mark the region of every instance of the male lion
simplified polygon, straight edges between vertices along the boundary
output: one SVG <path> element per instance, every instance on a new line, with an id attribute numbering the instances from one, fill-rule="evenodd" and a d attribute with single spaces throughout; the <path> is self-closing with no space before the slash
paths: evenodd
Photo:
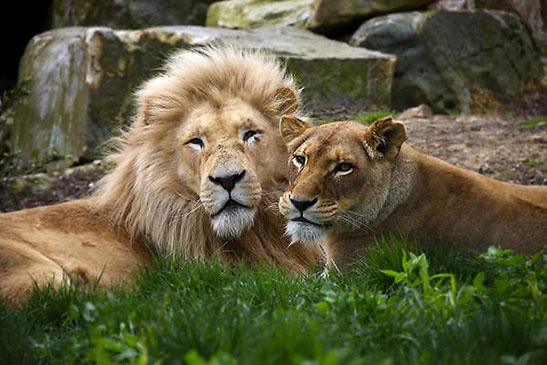
<path id="1" fill-rule="evenodd" d="M 116 139 L 118 151 L 107 157 L 114 167 L 101 181 L 94 197 L 53 206 L 31 209 L 0 215 L 0 292 L 5 295 L 22 298 L 35 283 L 39 285 L 50 282 L 57 286 L 64 280 L 88 281 L 100 279 L 99 284 L 111 284 L 131 279 L 138 265 L 150 261 L 150 247 L 179 253 L 183 257 L 204 259 L 216 257 L 226 262 L 271 263 L 299 272 L 306 272 L 321 256 L 317 251 L 288 246 L 290 242 L 284 238 L 281 219 L 273 208 L 286 185 L 286 147 L 277 128 L 280 116 L 284 114 L 297 115 L 300 109 L 300 96 L 292 80 L 276 60 L 258 53 L 229 48 L 210 47 L 199 51 L 183 51 L 171 59 L 163 74 L 148 81 L 137 93 L 137 112 L 131 126 Z"/>
<path id="2" fill-rule="evenodd" d="M 501 182 L 449 164 L 420 152 L 405 144 L 406 132 L 403 124 L 388 117 L 377 121 L 369 127 L 353 122 L 341 122 L 315 127 L 293 116 L 288 116 L 281 119 L 280 131 L 287 142 L 291 153 L 290 190 L 284 193 L 279 202 L 280 211 L 288 220 L 287 231 L 296 242 L 313 243 L 320 239 L 326 246 L 329 266 L 347 267 L 358 251 L 381 237 L 408 233 L 409 237 L 421 240 L 441 240 L 462 249 L 484 250 L 491 245 L 497 245 L 523 253 L 529 253 L 539 250 L 547 245 L 547 187 L 518 185 Z"/>

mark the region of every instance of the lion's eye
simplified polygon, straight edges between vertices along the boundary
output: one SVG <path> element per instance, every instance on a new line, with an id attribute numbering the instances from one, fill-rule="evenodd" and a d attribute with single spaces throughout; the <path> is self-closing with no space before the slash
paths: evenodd
<path id="1" fill-rule="evenodd" d="M 337 165 L 335 169 L 335 174 L 341 175 L 345 175 L 350 173 L 353 171 L 354 167 L 354 166 L 349 163 L 341 163 Z"/>
<path id="2" fill-rule="evenodd" d="M 251 144 L 258 140 L 258 139 L 260 132 L 255 130 L 249 130 L 243 135 L 243 139 L 245 143 Z"/>
<path id="3" fill-rule="evenodd" d="M 191 147 L 195 149 L 199 150 L 203 149 L 204 145 L 204 141 L 200 138 L 194 138 L 185 143 L 187 144 Z"/>
<path id="4" fill-rule="evenodd" d="M 300 168 L 300 167 L 304 165 L 306 161 L 306 158 L 303 156 L 299 155 L 295 155 L 293 158 L 293 162 L 296 166 Z"/>

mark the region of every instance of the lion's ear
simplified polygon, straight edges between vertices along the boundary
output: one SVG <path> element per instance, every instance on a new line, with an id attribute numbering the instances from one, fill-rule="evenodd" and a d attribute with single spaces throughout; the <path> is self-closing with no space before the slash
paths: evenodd
<path id="1" fill-rule="evenodd" d="M 136 91 L 135 95 L 136 111 L 134 118 L 135 123 L 140 126 L 144 126 L 153 124 L 159 121 L 166 121 L 173 117 L 178 116 L 177 112 L 180 108 L 176 107 L 184 97 L 172 91 L 172 81 L 164 77 L 156 77 L 144 83 L 142 87 Z"/>
<path id="2" fill-rule="evenodd" d="M 277 107 L 277 111 L 278 115 L 293 114 L 299 110 L 301 106 L 300 97 L 300 92 L 295 88 L 293 84 L 289 83 L 284 83 L 276 90 L 275 97 Z"/>
<path id="3" fill-rule="evenodd" d="M 379 157 L 383 157 L 389 159 L 396 157 L 403 143 L 406 139 L 406 130 L 403 123 L 392 119 L 391 117 L 385 117 L 374 122 L 365 133 L 365 147 L 370 158 Z"/>
<path id="4" fill-rule="evenodd" d="M 305 131 L 313 126 L 313 125 L 296 117 L 287 115 L 283 115 L 280 120 L 279 129 L 282 136 L 284 140 L 287 144 L 298 137 L 302 135 Z"/>

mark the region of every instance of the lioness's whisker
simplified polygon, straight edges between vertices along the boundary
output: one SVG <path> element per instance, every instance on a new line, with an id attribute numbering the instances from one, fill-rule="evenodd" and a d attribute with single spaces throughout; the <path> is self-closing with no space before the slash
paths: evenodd
<path id="1" fill-rule="evenodd" d="M 365 224 L 348 215 L 343 214 L 339 216 L 338 215 L 338 219 L 347 223 L 364 232 L 371 231 L 373 230 Z"/>
<path id="2" fill-rule="evenodd" d="M 348 210 L 348 212 L 345 212 L 341 215 L 348 219 L 350 219 L 360 226 L 370 229 L 370 227 L 365 223 L 357 219 L 349 214 L 347 213 L 350 213 Z M 355 213 L 351 212 L 352 213 L 353 214 L 360 218 L 364 218 L 364 216 L 361 216 Z"/>
<path id="3" fill-rule="evenodd" d="M 351 211 L 347 210 L 349 211 L 345 211 L 344 214 L 348 214 L 353 215 L 360 218 L 365 218 L 366 220 L 367 216 L 359 214 L 355 212 Z"/>

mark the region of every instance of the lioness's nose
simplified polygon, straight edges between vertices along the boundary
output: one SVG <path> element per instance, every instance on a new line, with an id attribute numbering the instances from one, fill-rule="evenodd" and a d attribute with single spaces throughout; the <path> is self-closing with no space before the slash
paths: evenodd
<path id="1" fill-rule="evenodd" d="M 236 183 L 243 179 L 246 173 L 246 170 L 244 170 L 239 173 L 225 176 L 216 176 L 218 177 L 209 176 L 209 180 L 214 183 L 218 185 L 220 185 L 225 189 L 230 192 L 234 187 Z"/>
<path id="2" fill-rule="evenodd" d="M 301 200 L 293 199 L 292 197 L 290 198 L 289 198 L 293 205 L 301 212 L 303 212 L 308 208 L 312 206 L 317 202 L 317 198 L 315 198 L 312 200 Z"/>

